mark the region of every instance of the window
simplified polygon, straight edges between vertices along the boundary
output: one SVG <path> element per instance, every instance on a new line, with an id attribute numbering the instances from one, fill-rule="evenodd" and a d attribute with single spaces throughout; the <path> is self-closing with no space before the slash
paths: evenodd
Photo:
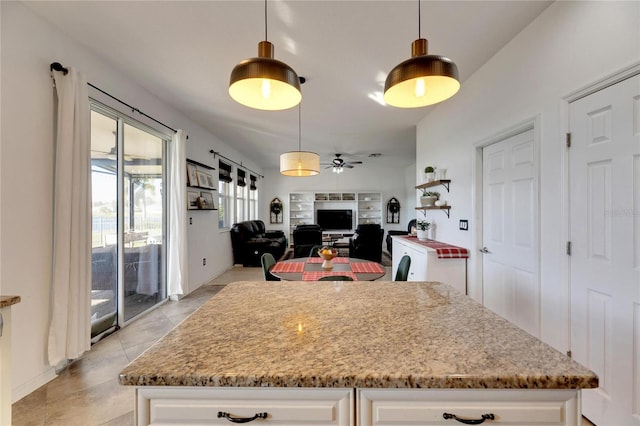
<path id="1" fill-rule="evenodd" d="M 91 106 L 92 247 L 92 337 L 99 334 L 115 325 L 121 325 L 166 299 L 165 264 L 166 207 L 167 202 L 164 192 L 166 177 L 166 147 L 169 137 L 93 100 Z"/>
<path id="2" fill-rule="evenodd" d="M 253 220 L 258 219 L 258 190 L 256 182 L 257 181 L 257 177 L 253 175 L 250 175 L 249 208 L 249 219 Z"/>
<path id="3" fill-rule="evenodd" d="M 249 216 L 248 207 L 248 189 L 246 183 L 246 171 L 237 168 L 237 172 L 236 197 L 236 222 L 240 222 L 246 220 L 248 220 Z"/>
<path id="4" fill-rule="evenodd" d="M 219 216 L 219 229 L 227 229 L 231 227 L 233 202 L 234 195 L 232 191 L 233 186 L 232 171 L 231 165 L 219 160 L 219 184 L 218 188 L 219 198 L 219 208 L 218 212 Z"/>

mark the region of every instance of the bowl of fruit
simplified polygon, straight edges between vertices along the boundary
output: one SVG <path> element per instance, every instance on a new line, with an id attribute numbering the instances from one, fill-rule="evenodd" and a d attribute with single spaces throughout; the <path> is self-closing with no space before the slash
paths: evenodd
<path id="1" fill-rule="evenodd" d="M 332 269 L 333 267 L 332 261 L 338 254 L 338 250 L 335 248 L 326 247 L 322 247 L 322 248 L 318 250 L 318 255 L 323 259 L 322 268 L 325 269 Z"/>

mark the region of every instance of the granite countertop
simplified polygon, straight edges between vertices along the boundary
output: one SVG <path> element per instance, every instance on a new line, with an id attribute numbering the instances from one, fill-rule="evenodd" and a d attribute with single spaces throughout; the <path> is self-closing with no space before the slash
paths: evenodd
<path id="1" fill-rule="evenodd" d="M 203 386 L 393 388 L 516 388 L 539 389 L 562 388 L 593 388 L 599 386 L 596 374 L 445 284 L 419 282 L 239 282 L 230 284 L 125 368 L 120 375 L 120 384 L 144 386 Z"/>
<path id="2" fill-rule="evenodd" d="M 20 303 L 21 299 L 20 296 L 0 296 L 0 308 L 3 308 L 11 306 L 15 304 Z"/>

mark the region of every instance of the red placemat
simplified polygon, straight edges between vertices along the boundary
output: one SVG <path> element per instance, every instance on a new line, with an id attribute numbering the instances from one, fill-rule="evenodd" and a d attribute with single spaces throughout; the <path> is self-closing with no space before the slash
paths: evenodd
<path id="1" fill-rule="evenodd" d="M 302 275 L 302 281 L 316 281 L 320 278 L 327 276 L 347 276 L 351 277 L 355 281 L 357 281 L 357 277 L 353 272 L 347 271 L 305 271 Z"/>
<path id="2" fill-rule="evenodd" d="M 432 240 L 420 241 L 416 237 L 408 236 L 407 239 L 422 245 L 436 250 L 437 256 L 439 258 L 468 258 L 469 256 L 468 249 Z"/>
<path id="3" fill-rule="evenodd" d="M 288 262 L 277 262 L 274 266 L 269 272 L 284 273 L 296 273 L 303 272 L 305 263 L 303 259 L 302 261 Z"/>
<path id="4" fill-rule="evenodd" d="M 374 262 L 351 262 L 350 266 L 353 272 L 362 273 L 384 273 L 386 272 L 378 263 Z"/>
<path id="5" fill-rule="evenodd" d="M 345 257 L 337 257 L 332 260 L 333 263 L 342 263 L 344 264 L 349 263 L 349 259 Z M 323 259 L 319 257 L 310 257 L 306 259 L 307 263 L 322 263 Z"/>

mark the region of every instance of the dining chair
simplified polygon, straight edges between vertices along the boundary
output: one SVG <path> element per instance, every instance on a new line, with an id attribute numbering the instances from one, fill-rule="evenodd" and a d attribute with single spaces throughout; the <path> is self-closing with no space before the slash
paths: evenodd
<path id="1" fill-rule="evenodd" d="M 354 281 L 352 277 L 346 276 L 337 275 L 334 275 L 330 276 L 325 276 L 318 279 L 318 281 Z"/>
<path id="2" fill-rule="evenodd" d="M 410 266 L 411 262 L 411 258 L 409 255 L 405 255 L 401 258 L 396 274 L 395 281 L 407 281 Z"/>
<path id="3" fill-rule="evenodd" d="M 275 265 L 276 261 L 271 253 L 264 253 L 261 257 L 261 263 L 263 272 L 263 276 L 265 281 L 280 281 L 280 278 L 277 277 L 270 273 L 270 269 Z"/>
<path id="4" fill-rule="evenodd" d="M 325 246 L 321 245 L 316 245 L 311 248 L 308 258 L 309 257 L 320 257 L 318 253 L 319 250 L 323 247 Z"/>

